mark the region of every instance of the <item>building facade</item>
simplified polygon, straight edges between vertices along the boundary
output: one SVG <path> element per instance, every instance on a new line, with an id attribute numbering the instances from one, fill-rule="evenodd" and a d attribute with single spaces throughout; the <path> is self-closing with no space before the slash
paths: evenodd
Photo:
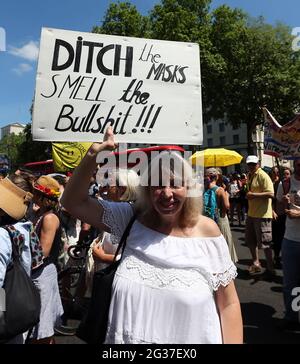
<path id="1" fill-rule="evenodd" d="M 18 134 L 22 133 L 25 127 L 26 126 L 20 123 L 11 123 L 1 128 L 1 139 L 7 135 L 12 134 L 18 135 Z"/>
<path id="2" fill-rule="evenodd" d="M 223 120 L 213 120 L 204 125 L 203 130 L 203 139 L 204 141 L 202 149 L 211 148 L 224 148 L 236 151 L 244 157 L 241 164 L 227 167 L 226 169 L 226 173 L 231 173 L 235 171 L 242 172 L 247 170 L 245 163 L 246 158 L 248 154 L 248 145 L 247 126 L 245 123 L 241 123 L 239 127 L 235 128 L 229 123 Z M 264 133 L 262 125 L 257 125 L 251 137 L 253 144 L 253 154 L 257 155 L 261 162 L 261 166 L 264 167 L 270 168 L 276 164 L 275 158 L 268 155 L 264 154 Z"/>

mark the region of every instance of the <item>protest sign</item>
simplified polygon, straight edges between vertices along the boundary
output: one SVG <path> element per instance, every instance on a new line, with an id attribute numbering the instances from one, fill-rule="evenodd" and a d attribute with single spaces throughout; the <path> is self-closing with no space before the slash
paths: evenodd
<path id="1" fill-rule="evenodd" d="M 78 166 L 80 162 L 86 153 L 92 143 L 88 142 L 81 143 L 75 142 L 70 142 L 68 143 L 52 143 L 52 155 L 54 167 L 55 171 L 68 171 Z"/>
<path id="2" fill-rule="evenodd" d="M 107 126 L 112 125 L 117 142 L 170 144 L 202 144 L 202 116 L 199 49 L 198 44 L 116 36 L 43 28 L 41 37 L 33 115 L 33 136 L 35 140 L 48 141 L 101 141 Z"/>
<path id="3" fill-rule="evenodd" d="M 263 108 L 265 122 L 264 125 L 264 154 L 270 155 L 275 157 L 289 159 L 300 158 L 300 114 L 296 115 L 296 117 L 285 125 L 281 126 L 267 109 Z"/>

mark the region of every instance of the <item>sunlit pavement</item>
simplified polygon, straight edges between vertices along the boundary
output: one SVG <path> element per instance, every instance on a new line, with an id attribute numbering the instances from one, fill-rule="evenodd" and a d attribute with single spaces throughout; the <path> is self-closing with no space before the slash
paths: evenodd
<path id="1" fill-rule="evenodd" d="M 239 261 L 237 264 L 238 270 L 238 277 L 236 280 L 236 286 L 241 303 L 244 325 L 244 339 L 245 343 L 254 344 L 278 344 L 283 343 L 300 344 L 300 331 L 294 332 L 283 332 L 278 329 L 277 326 L 284 314 L 284 310 L 282 292 L 282 269 L 276 269 L 276 276 L 270 278 L 263 275 L 251 276 L 248 274 L 247 269 L 251 263 L 251 257 L 249 249 L 245 246 L 244 231 L 244 227 L 232 227 L 232 230 L 236 245 Z M 263 252 L 261 250 L 260 254 L 262 266 L 265 267 L 265 261 Z"/>

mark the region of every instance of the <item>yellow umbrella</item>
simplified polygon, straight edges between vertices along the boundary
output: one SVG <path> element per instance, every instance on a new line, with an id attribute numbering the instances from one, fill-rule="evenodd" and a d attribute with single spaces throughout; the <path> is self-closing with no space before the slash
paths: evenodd
<path id="1" fill-rule="evenodd" d="M 199 151 L 193 154 L 190 158 L 193 165 L 201 165 L 205 167 L 224 167 L 236 164 L 238 164 L 242 161 L 243 157 L 238 153 L 234 151 L 223 148 L 211 148 L 205 150 Z"/>

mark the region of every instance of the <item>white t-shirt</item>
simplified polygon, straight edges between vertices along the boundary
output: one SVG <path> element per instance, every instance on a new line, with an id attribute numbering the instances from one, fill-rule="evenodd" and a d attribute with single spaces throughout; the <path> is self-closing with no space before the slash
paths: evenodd
<path id="1" fill-rule="evenodd" d="M 287 216 L 286 222 L 286 226 L 284 238 L 288 239 L 289 240 L 300 242 L 300 230 L 299 226 L 300 220 L 299 218 L 292 219 L 288 217 Z M 290 189 L 288 193 L 290 197 L 291 205 L 291 209 L 293 209 L 300 210 L 300 181 L 295 179 L 292 175 L 290 182 Z M 278 187 L 276 198 L 280 201 L 282 200 L 283 194 L 283 190 L 282 183 L 280 183 Z"/>
<path id="2" fill-rule="evenodd" d="M 235 180 L 234 182 L 230 182 L 229 185 L 228 189 L 230 198 L 238 198 L 239 196 L 239 187 L 237 182 Z"/>
<path id="3" fill-rule="evenodd" d="M 228 285 L 236 276 L 236 268 L 230 257 L 227 244 L 223 236 L 209 238 L 195 237 L 189 238 L 169 236 L 148 228 L 136 220 L 131 229 L 122 259 L 115 276 L 113 284 L 106 343 L 142 343 L 173 344 L 222 343 L 222 337 L 220 321 L 214 297 L 214 293 L 219 287 Z M 129 204 L 100 201 L 104 209 L 103 222 L 111 228 L 112 233 L 120 238 L 133 214 L 132 208 Z"/>

